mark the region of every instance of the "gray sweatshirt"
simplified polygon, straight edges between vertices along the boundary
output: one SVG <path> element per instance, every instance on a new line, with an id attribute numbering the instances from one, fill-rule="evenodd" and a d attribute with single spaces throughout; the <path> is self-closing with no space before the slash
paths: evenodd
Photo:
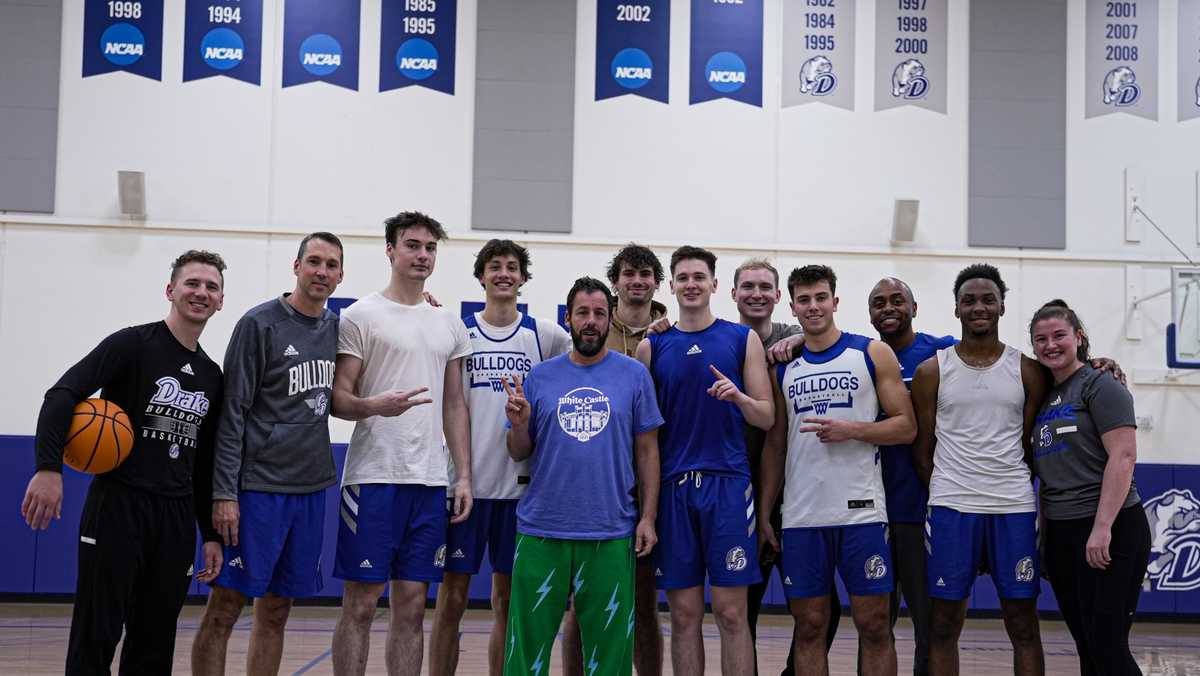
<path id="1" fill-rule="evenodd" d="M 338 330 L 338 317 L 326 309 L 320 318 L 306 317 L 287 304 L 286 294 L 250 309 L 237 323 L 225 355 L 225 395 L 215 443 L 213 500 L 237 500 L 238 489 L 293 494 L 313 492 L 330 486 L 337 480 L 328 427 Z"/>

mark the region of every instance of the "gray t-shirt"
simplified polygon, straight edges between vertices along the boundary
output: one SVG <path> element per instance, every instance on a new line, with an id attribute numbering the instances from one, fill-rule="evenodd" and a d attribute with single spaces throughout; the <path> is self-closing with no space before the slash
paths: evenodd
<path id="1" fill-rule="evenodd" d="M 1085 365 L 1064 382 L 1053 387 L 1039 413 L 1033 430 L 1034 464 L 1041 483 L 1041 504 L 1047 518 L 1061 520 L 1093 517 L 1097 511 L 1105 467 L 1109 457 L 1100 436 L 1119 427 L 1136 427 L 1133 400 L 1129 391 L 1109 374 Z M 1129 507 L 1141 501 L 1133 483 L 1122 507 Z"/>

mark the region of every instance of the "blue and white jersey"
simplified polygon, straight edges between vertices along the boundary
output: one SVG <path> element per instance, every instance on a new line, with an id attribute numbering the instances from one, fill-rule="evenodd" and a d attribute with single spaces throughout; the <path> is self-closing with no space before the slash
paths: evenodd
<path id="1" fill-rule="evenodd" d="M 463 319 L 473 353 L 463 360 L 464 389 L 471 422 L 472 486 L 475 499 L 519 499 L 524 492 L 529 479 L 527 462 L 514 462 L 507 452 L 505 407 L 508 397 L 502 383 L 514 374 L 524 380 L 534 365 L 570 350 L 570 338 L 562 328 L 553 323 L 523 315 L 514 323 L 505 327 L 494 327 L 483 321 L 479 312 Z M 453 491 L 456 475 L 451 462 L 449 492 Z"/>
<path id="2" fill-rule="evenodd" d="M 784 395 L 788 424 L 785 490 L 782 514 L 784 528 L 839 526 L 886 522 L 887 517 L 879 450 L 875 445 L 858 441 L 823 443 L 815 433 L 800 431 L 807 417 L 821 417 L 870 423 L 878 420 L 880 409 L 875 387 L 875 367 L 868 353 L 869 337 L 843 332 L 835 344 L 821 352 L 812 352 L 806 344 L 801 355 L 790 363 L 778 365 L 775 374 Z"/>
<path id="3" fill-rule="evenodd" d="M 749 331 L 748 327 L 718 319 L 704 330 L 689 332 L 674 326 L 665 332 L 649 336 L 651 347 L 651 374 L 654 381 L 660 409 L 666 421 L 659 431 L 662 482 L 667 482 L 686 472 L 697 471 L 727 476 L 751 477 L 743 429 L 746 421 L 737 405 L 717 399 L 706 392 L 716 380 L 709 366 L 714 366 L 744 392 L 745 388 L 742 377 Z"/>

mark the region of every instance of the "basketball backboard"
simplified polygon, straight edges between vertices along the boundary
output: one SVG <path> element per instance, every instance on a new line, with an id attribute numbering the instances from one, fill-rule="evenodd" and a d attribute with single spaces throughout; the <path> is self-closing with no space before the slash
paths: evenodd
<path id="1" fill-rule="evenodd" d="M 1181 369 L 1200 369 L 1200 267 L 1173 267 L 1171 271 L 1171 322 L 1167 327 L 1167 363 L 1170 368 Z"/>

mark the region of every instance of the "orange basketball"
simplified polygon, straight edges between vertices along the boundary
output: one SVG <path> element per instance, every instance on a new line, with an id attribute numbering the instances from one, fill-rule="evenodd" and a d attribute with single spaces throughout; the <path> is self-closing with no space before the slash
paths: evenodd
<path id="1" fill-rule="evenodd" d="M 78 471 L 97 474 L 111 471 L 127 458 L 132 448 L 134 436 L 131 422 L 127 414 L 116 404 L 103 399 L 94 398 L 82 401 L 75 407 L 64 450 L 64 460 L 67 465 Z"/>

